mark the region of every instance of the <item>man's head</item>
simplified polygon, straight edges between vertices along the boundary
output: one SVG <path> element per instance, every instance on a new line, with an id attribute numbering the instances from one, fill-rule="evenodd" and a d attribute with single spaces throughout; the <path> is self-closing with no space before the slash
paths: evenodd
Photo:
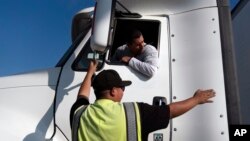
<path id="1" fill-rule="evenodd" d="M 95 77 L 92 83 L 93 88 L 97 99 L 104 98 L 108 98 L 115 101 L 119 102 L 122 98 L 124 89 L 125 89 L 125 86 L 127 86 L 131 85 L 132 82 L 130 81 L 123 81 L 119 75 L 115 70 L 111 70 L 104 70 L 101 72 L 96 76 Z"/>
<path id="2" fill-rule="evenodd" d="M 135 29 L 131 30 L 129 34 L 127 43 L 129 48 L 130 49 L 132 53 L 136 55 L 141 53 L 144 46 L 145 45 L 143 36 L 141 32 L 138 30 Z"/>

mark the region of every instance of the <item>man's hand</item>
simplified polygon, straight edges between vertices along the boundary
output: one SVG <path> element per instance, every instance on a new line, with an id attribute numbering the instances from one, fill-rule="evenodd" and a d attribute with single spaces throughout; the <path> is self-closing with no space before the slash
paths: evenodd
<path id="1" fill-rule="evenodd" d="M 127 56 L 123 56 L 121 60 L 123 62 L 127 64 L 128 64 L 131 58 L 132 57 Z"/>
<path id="2" fill-rule="evenodd" d="M 94 74 L 96 70 L 98 65 L 98 61 L 97 60 L 94 60 L 90 61 L 90 62 L 88 70 L 89 73 Z"/>
<path id="3" fill-rule="evenodd" d="M 193 97 L 195 99 L 196 99 L 198 104 L 210 103 L 214 101 L 210 100 L 212 97 L 215 97 L 215 91 L 212 89 L 204 90 L 200 90 L 200 89 L 196 91 Z"/>
<path id="4" fill-rule="evenodd" d="M 193 97 L 187 99 L 182 101 L 176 102 L 169 104 L 170 110 L 170 117 L 173 118 L 181 115 L 185 113 L 193 108 L 199 104 L 209 103 L 214 102 L 210 100 L 210 98 L 215 97 L 215 91 L 212 89 L 204 90 L 200 90 L 198 89 L 195 93 Z"/>

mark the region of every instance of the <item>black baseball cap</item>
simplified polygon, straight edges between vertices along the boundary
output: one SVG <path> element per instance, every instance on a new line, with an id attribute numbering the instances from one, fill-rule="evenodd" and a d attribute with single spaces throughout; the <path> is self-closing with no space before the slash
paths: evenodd
<path id="1" fill-rule="evenodd" d="M 128 80 L 122 80 L 120 76 L 115 70 L 110 69 L 108 70 L 104 70 L 102 71 L 98 74 L 97 74 L 92 82 L 93 89 L 96 91 L 100 91 L 112 89 L 114 87 L 123 87 L 128 86 L 132 84 L 132 82 Z"/>

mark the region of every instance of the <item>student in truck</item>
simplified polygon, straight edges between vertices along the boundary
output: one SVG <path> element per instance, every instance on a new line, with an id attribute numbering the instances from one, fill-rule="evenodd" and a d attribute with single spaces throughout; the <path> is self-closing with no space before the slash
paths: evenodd
<path id="1" fill-rule="evenodd" d="M 120 103 L 125 90 L 125 87 L 131 85 L 132 81 L 124 81 L 115 70 L 104 70 L 97 74 L 92 81 L 92 78 L 95 73 L 97 65 L 96 61 L 91 62 L 86 75 L 80 87 L 77 99 L 73 106 L 72 105 L 70 116 L 72 128 L 72 141 L 126 141 L 146 141 L 149 133 L 167 127 L 170 119 L 174 118 L 183 114 L 200 104 L 212 102 L 210 99 L 214 97 L 215 93 L 213 89 L 205 90 L 197 90 L 193 96 L 185 100 L 177 102 L 171 103 L 168 105 L 154 106 L 144 103 L 135 102 L 127 103 Z M 92 84 L 96 98 L 96 101 L 92 104 L 89 103 L 89 97 Z M 79 119 L 76 118 L 78 114 Z"/>
<path id="2" fill-rule="evenodd" d="M 149 77 L 152 77 L 156 72 L 158 68 L 158 52 L 154 46 L 147 44 L 144 42 L 144 38 L 142 34 L 139 30 L 135 29 L 133 29 L 133 31 L 132 29 L 128 35 L 127 42 L 127 43 L 117 48 L 117 49 L 112 57 L 111 61 L 121 61 L 135 70 Z"/>

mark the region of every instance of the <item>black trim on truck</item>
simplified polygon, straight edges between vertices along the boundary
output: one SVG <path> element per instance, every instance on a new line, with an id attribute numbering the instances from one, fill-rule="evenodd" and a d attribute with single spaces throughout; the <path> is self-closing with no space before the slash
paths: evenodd
<path id="1" fill-rule="evenodd" d="M 228 2 L 228 0 L 217 0 L 219 16 L 220 27 L 221 39 L 222 52 L 223 62 L 224 77 L 225 85 L 226 99 L 227 107 L 228 121 L 229 125 L 232 124 L 241 124 L 240 109 L 239 99 L 238 80 L 236 71 L 235 54 L 233 43 L 233 39 L 232 28 L 230 10 Z"/>

